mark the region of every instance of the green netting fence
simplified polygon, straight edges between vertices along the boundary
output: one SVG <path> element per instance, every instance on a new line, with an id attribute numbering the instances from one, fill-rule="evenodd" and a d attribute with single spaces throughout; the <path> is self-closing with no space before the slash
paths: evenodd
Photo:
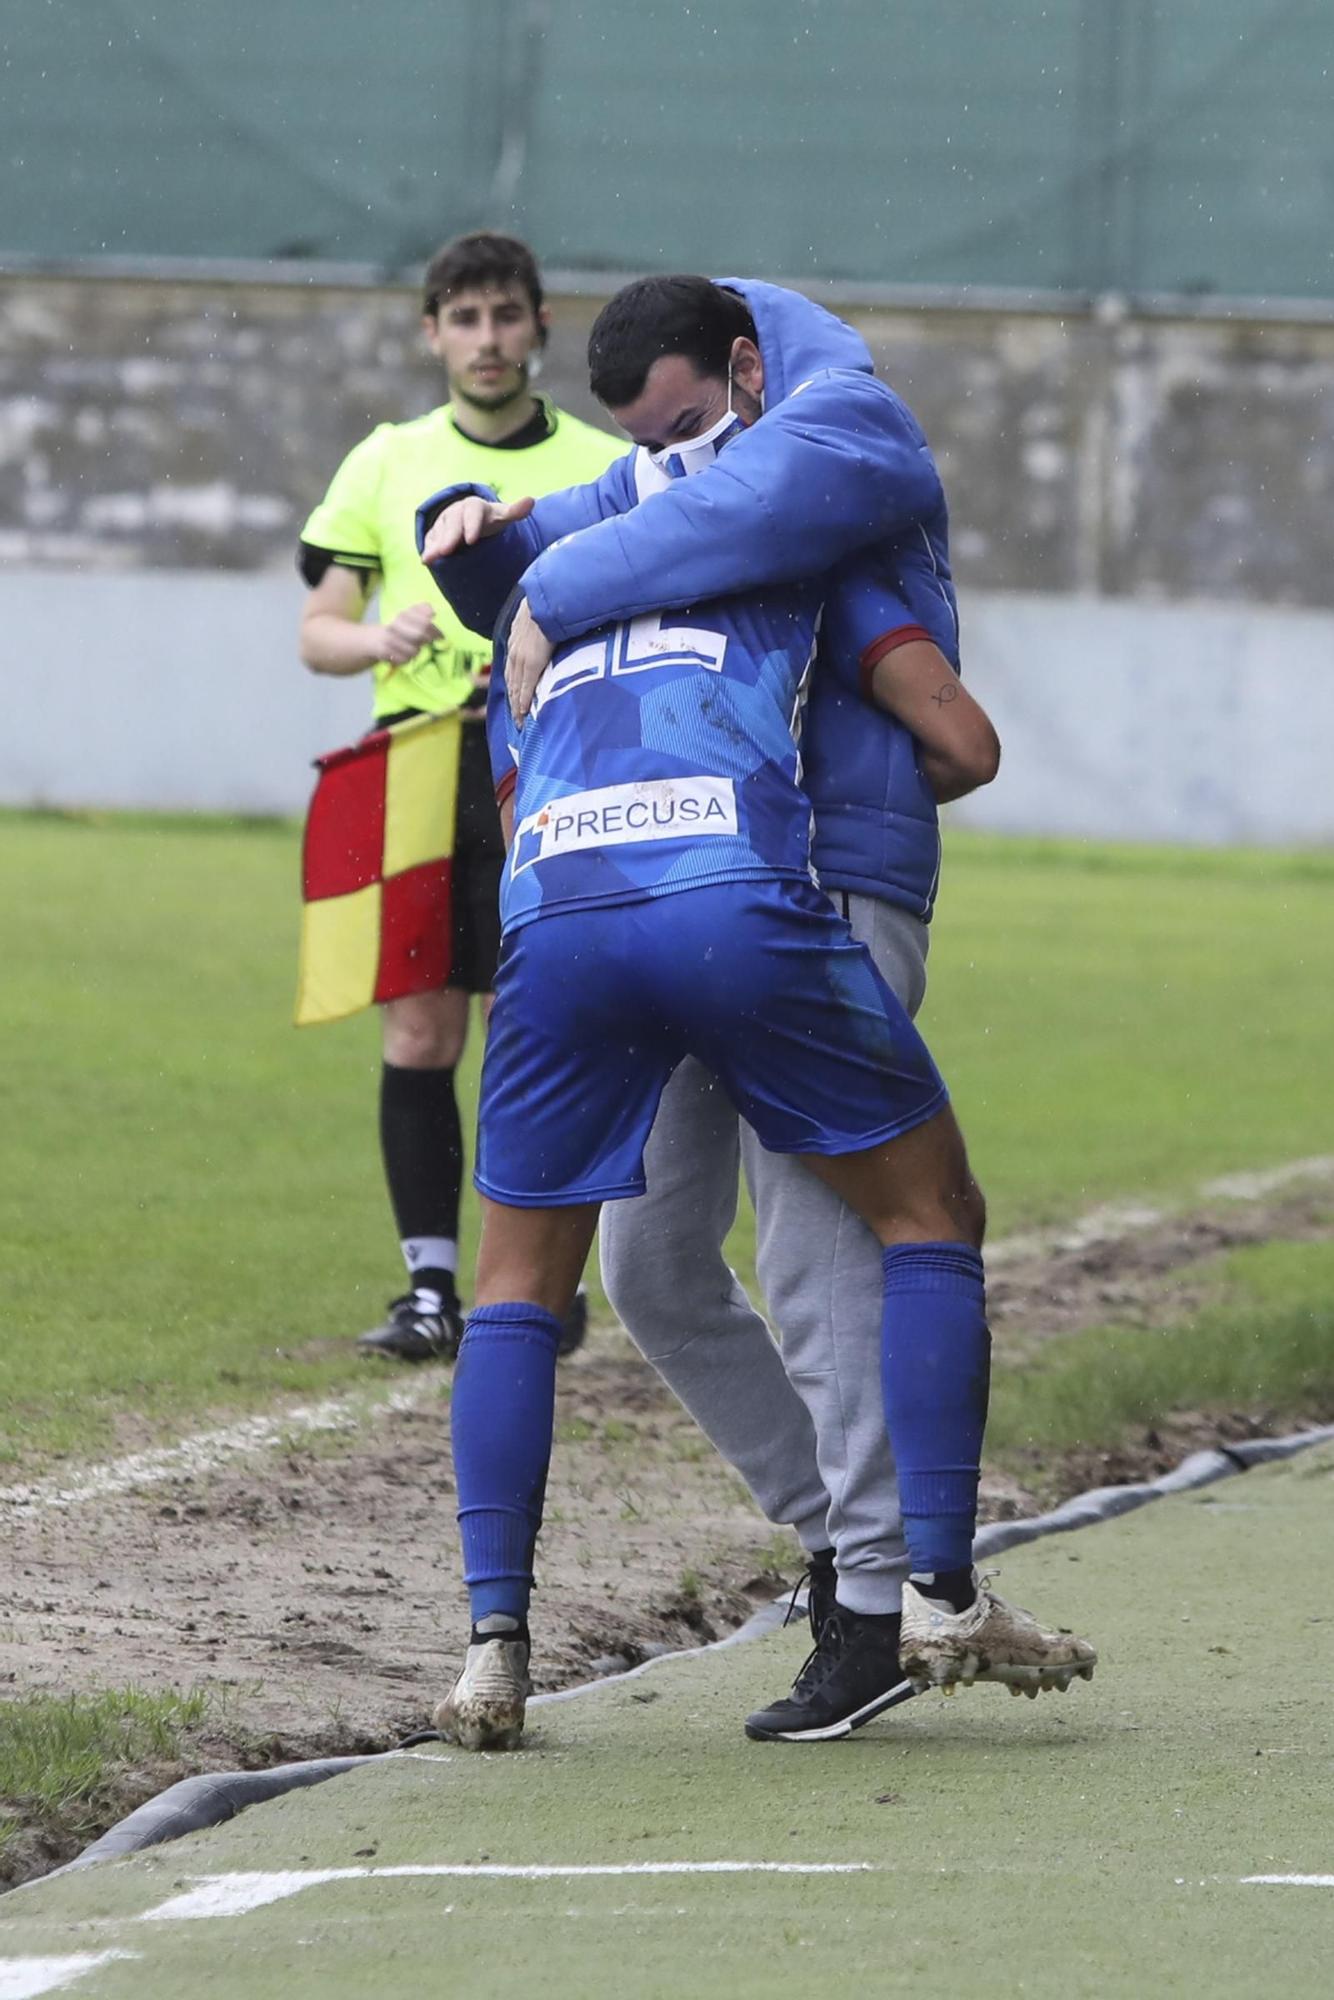
<path id="1" fill-rule="evenodd" d="M 1334 298 L 1334 7 L 1329 0 L 796 0 L 317 0 L 7 0 L 0 23 L 0 258 L 312 260 L 405 271 L 455 230 L 490 223 L 529 234 L 550 267 L 586 272 L 725 267 L 880 285 L 1307 299 Z"/>

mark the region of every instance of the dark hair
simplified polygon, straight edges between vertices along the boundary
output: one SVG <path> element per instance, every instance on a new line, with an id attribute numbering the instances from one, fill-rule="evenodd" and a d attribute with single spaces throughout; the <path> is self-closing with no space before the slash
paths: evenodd
<path id="1" fill-rule="evenodd" d="M 445 300 L 465 290 L 487 287 L 517 285 L 527 294 L 535 315 L 542 309 L 543 291 L 537 261 L 528 246 L 517 238 L 490 231 L 478 231 L 455 238 L 436 253 L 427 266 L 424 279 L 423 311 L 434 318 Z"/>
<path id="2" fill-rule="evenodd" d="M 610 408 L 621 408 L 639 398 L 652 363 L 666 354 L 682 354 L 692 361 L 701 375 L 725 377 L 736 338 L 758 339 L 753 319 L 742 298 L 699 275 L 670 275 L 637 280 L 624 287 L 602 308 L 591 330 L 587 347 L 592 394 Z"/>

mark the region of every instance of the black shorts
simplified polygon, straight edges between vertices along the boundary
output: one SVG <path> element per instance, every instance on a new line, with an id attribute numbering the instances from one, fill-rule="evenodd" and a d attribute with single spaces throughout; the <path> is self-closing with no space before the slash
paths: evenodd
<path id="1" fill-rule="evenodd" d="M 479 719 L 462 724 L 456 831 L 452 875 L 452 958 L 448 987 L 478 994 L 489 993 L 494 985 L 500 950 L 499 890 L 505 852 L 492 778 L 485 726 Z M 376 729 L 408 719 L 419 711 L 408 710 L 377 720 Z"/>

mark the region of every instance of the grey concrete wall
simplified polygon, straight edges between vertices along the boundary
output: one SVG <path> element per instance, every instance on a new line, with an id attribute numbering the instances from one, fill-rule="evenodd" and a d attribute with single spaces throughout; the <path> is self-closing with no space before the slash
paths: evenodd
<path id="1" fill-rule="evenodd" d="M 0 574 L 0 693 L 6 722 L 0 738 L 0 804 L 270 813 L 303 811 L 313 782 L 311 760 L 321 752 L 354 739 L 370 725 L 370 676 L 312 676 L 298 661 L 295 642 L 303 589 L 295 573 L 244 577 L 201 571 L 98 573 L 54 569 Z M 51 678 L 42 669 L 68 633 L 82 634 Z"/>
<path id="2" fill-rule="evenodd" d="M 919 412 L 942 464 L 951 498 L 957 570 L 963 587 L 1334 608 L 1328 524 L 1334 504 L 1334 325 L 1135 318 L 1106 307 L 1065 318 L 1008 311 L 847 310 L 874 346 L 882 371 Z M 401 290 L 0 275 L 0 557 L 32 564 L 249 570 L 286 567 L 299 526 L 344 451 L 378 421 L 419 413 L 440 397 L 440 375 L 417 349 L 415 294 Z M 597 299 L 557 299 L 547 381 L 561 402 L 592 416 L 583 380 L 582 345 Z"/>
<path id="3" fill-rule="evenodd" d="M 1327 775 L 1334 736 L 1334 614 L 1247 607 L 1168 606 L 1000 592 L 971 592 L 962 606 L 969 679 L 998 721 L 1006 751 L 999 783 L 953 811 L 964 824 L 1004 831 L 1195 842 L 1324 843 L 1334 841 L 1334 788 Z M 0 679 L 6 725 L 0 740 L 0 803 L 295 813 L 309 798 L 312 757 L 361 733 L 370 715 L 369 681 L 312 677 L 296 662 L 295 635 L 301 592 L 295 577 L 190 572 L 29 571 L 0 575 L 0 629 L 7 641 Z M 89 635 L 49 680 L 39 665 L 69 631 Z"/>
<path id="4" fill-rule="evenodd" d="M 968 678 L 996 721 L 1003 743 L 1002 771 L 994 786 L 949 810 L 959 823 L 995 831 L 1204 844 L 1327 845 L 1334 841 L 1334 615 L 1250 606 L 1156 605 L 1120 600 L 981 593 L 966 599 L 963 624 Z"/>

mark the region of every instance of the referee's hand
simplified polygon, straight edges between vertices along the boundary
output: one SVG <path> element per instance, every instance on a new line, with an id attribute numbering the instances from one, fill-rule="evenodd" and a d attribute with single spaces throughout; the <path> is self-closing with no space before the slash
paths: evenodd
<path id="1" fill-rule="evenodd" d="M 473 545 L 502 531 L 508 524 L 522 520 L 532 512 L 535 502 L 531 496 L 506 504 L 488 501 L 474 495 L 451 503 L 439 514 L 426 536 L 422 551 L 422 561 L 428 564 L 456 553 L 461 547 Z"/>
<path id="2" fill-rule="evenodd" d="M 424 648 L 441 639 L 442 635 L 435 621 L 434 609 L 429 602 L 423 602 L 403 610 L 390 622 L 379 628 L 378 659 L 396 667 L 407 665 Z"/>

